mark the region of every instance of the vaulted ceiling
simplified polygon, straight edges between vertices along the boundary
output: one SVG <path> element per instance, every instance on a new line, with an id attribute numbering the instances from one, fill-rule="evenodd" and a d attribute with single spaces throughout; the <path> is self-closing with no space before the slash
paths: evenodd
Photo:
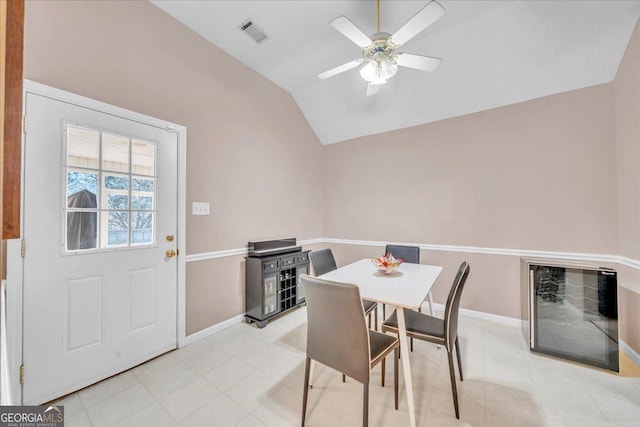
<path id="1" fill-rule="evenodd" d="M 326 80 L 318 80 L 317 74 L 362 56 L 362 50 L 328 24 L 334 18 L 345 15 L 368 36 L 376 32 L 376 2 L 359 0 L 247 1 L 182 1 L 150 0 L 157 6 L 291 94 L 321 142 L 327 144 L 458 116 L 575 89 L 612 81 L 640 13 L 640 1 L 438 1 L 447 12 L 443 17 L 403 46 L 399 51 L 443 58 L 441 66 L 432 73 L 403 68 L 374 96 L 365 96 L 366 84 L 355 68 Z M 392 34 L 427 4 L 428 0 L 403 1 L 382 0 L 380 8 L 381 30 Z M 270 38 L 259 45 L 238 28 L 248 18 L 262 28 Z"/>

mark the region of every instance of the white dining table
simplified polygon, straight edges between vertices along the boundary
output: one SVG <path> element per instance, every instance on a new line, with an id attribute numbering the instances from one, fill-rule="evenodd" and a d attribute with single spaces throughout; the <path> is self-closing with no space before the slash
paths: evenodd
<path id="1" fill-rule="evenodd" d="M 404 310 L 418 310 L 442 270 L 442 266 L 406 263 L 401 264 L 396 273 L 388 275 L 382 274 L 376 271 L 371 259 L 363 259 L 320 276 L 320 278 L 333 281 L 352 283 L 359 287 L 362 298 L 395 306 L 397 314 L 402 365 L 406 389 L 411 427 L 416 427 L 416 420 L 408 344 Z"/>

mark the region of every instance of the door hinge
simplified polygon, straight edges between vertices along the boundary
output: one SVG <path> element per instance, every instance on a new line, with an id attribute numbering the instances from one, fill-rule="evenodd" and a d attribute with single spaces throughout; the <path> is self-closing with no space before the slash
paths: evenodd
<path id="1" fill-rule="evenodd" d="M 27 115 L 23 116 L 23 133 L 26 134 L 27 132 L 27 116 L 25 116 Z"/>
<path id="2" fill-rule="evenodd" d="M 21 242 L 21 250 L 20 248 L 21 257 L 23 258 L 25 257 L 26 249 L 26 244 L 24 239 L 22 239 Z"/>
<path id="3" fill-rule="evenodd" d="M 20 384 L 24 384 L 24 364 L 20 365 L 20 375 L 19 373 L 20 379 Z"/>

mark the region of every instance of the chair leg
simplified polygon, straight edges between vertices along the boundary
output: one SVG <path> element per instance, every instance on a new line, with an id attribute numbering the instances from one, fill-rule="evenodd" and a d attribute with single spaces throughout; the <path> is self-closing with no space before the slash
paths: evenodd
<path id="1" fill-rule="evenodd" d="M 345 383 L 346 381 L 346 375 L 344 374 L 342 374 L 342 382 Z"/>
<path id="2" fill-rule="evenodd" d="M 460 349 L 458 337 L 456 337 L 455 343 L 456 353 L 459 371 L 460 376 L 460 380 L 463 381 L 463 376 L 461 360 Z"/>
<path id="3" fill-rule="evenodd" d="M 311 359 L 307 356 L 305 366 L 305 376 L 304 383 L 303 398 L 302 417 L 301 426 L 304 427 L 305 423 L 306 411 L 309 385 L 310 367 L 311 363 Z"/>
<path id="4" fill-rule="evenodd" d="M 372 317 L 371 312 L 369 312 L 368 317 L 368 328 L 371 329 L 371 323 Z"/>
<path id="5" fill-rule="evenodd" d="M 370 384 L 367 383 L 363 384 L 363 427 L 368 427 L 368 411 L 369 389 L 369 385 Z"/>
<path id="6" fill-rule="evenodd" d="M 385 383 L 385 371 L 386 361 L 386 357 L 382 359 L 381 364 L 381 386 L 384 387 Z"/>
<path id="7" fill-rule="evenodd" d="M 384 320 L 386 320 L 386 306 L 383 302 L 382 307 L 382 315 L 383 317 L 382 318 L 384 323 Z"/>
<path id="8" fill-rule="evenodd" d="M 448 360 L 449 364 L 450 376 L 454 406 L 456 417 L 458 419 L 460 419 L 459 413 L 458 400 L 457 389 L 456 385 L 455 370 L 453 363 L 453 355 L 451 351 L 448 351 Z"/>
<path id="9" fill-rule="evenodd" d="M 312 381 L 315 366 L 312 359 L 310 362 L 310 364 L 309 383 L 308 388 L 311 389 L 313 388 Z"/>
<path id="10" fill-rule="evenodd" d="M 433 298 L 432 293 L 430 290 L 428 294 L 428 299 L 430 311 L 430 315 L 435 317 L 435 307 Z"/>
<path id="11" fill-rule="evenodd" d="M 413 337 L 410 337 L 410 351 L 413 352 L 414 350 L 414 342 Z M 421 312 L 421 306 L 418 307 L 418 312 Z"/>
<path id="12" fill-rule="evenodd" d="M 398 368 L 399 362 L 398 364 L 399 356 L 399 348 L 394 349 L 395 354 L 393 355 L 398 355 L 398 357 L 394 357 L 394 384 L 395 404 L 395 409 L 398 410 Z"/>
<path id="13" fill-rule="evenodd" d="M 378 308 L 376 305 L 376 308 L 374 310 L 374 317 L 375 323 L 374 328 L 377 332 L 378 330 Z"/>

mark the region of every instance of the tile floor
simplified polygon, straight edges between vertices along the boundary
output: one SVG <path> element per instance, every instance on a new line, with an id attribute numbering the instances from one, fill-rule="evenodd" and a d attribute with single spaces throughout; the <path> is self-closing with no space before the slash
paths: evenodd
<path id="1" fill-rule="evenodd" d="M 302 308 L 282 317 L 261 330 L 246 324 L 238 324 L 187 347 L 164 355 L 147 363 L 66 397 L 56 403 L 65 405 L 66 426 L 162 426 L 277 427 L 300 425 L 306 327 L 306 310 Z M 573 426 L 588 427 L 638 426 L 640 415 L 640 378 L 623 377 L 529 353 L 519 329 L 476 319 L 461 317 L 460 336 L 465 380 L 459 386 L 461 420 L 455 420 L 445 350 L 417 340 L 411 356 L 418 426 Z M 307 426 L 361 426 L 361 385 L 349 379 L 343 384 L 339 373 L 318 365 L 310 389 Z M 400 380 L 400 411 L 394 411 L 393 404 L 392 369 L 387 369 L 388 381 L 384 388 L 380 387 L 380 366 L 373 371 L 373 383 L 370 389 L 370 426 L 409 426 L 409 420 L 402 376 Z"/>

